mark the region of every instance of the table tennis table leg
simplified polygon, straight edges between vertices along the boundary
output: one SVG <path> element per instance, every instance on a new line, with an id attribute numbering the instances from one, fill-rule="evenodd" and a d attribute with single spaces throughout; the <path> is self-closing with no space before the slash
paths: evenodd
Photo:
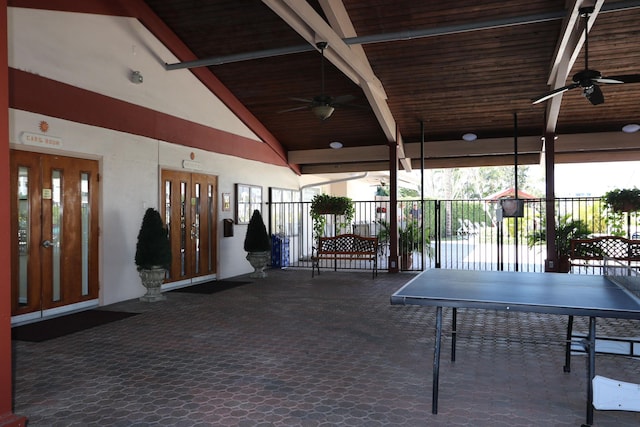
<path id="1" fill-rule="evenodd" d="M 571 349 L 572 345 L 571 341 L 572 339 L 573 319 L 573 315 L 569 315 L 568 318 L 567 332 L 566 336 L 565 353 L 565 364 L 563 368 L 565 373 L 569 373 L 571 369 Z"/>
<path id="2" fill-rule="evenodd" d="M 588 376 L 587 381 L 587 397 L 586 418 L 586 422 L 582 427 L 590 427 L 593 423 L 593 380 L 595 376 L 595 355 L 596 333 L 596 317 L 589 317 L 589 333 L 587 339 L 588 352 L 587 371 Z"/>
<path id="3" fill-rule="evenodd" d="M 456 355 L 456 349 L 457 327 L 457 308 L 453 307 L 452 316 L 452 329 L 451 336 L 452 340 L 451 355 L 451 361 L 455 363 Z"/>
<path id="4" fill-rule="evenodd" d="M 442 324 L 442 307 L 438 306 L 436 309 L 436 333 L 434 349 L 433 372 L 432 395 L 432 413 L 437 415 L 438 399 L 439 373 L 440 355 L 441 346 Z"/>

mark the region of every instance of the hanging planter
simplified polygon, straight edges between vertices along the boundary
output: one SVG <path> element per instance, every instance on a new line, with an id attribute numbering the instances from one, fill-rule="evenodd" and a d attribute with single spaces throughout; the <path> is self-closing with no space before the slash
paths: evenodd
<path id="1" fill-rule="evenodd" d="M 334 196 L 324 194 L 320 194 L 313 197 L 311 204 L 311 212 L 322 215 L 326 214 L 345 215 L 354 211 L 352 200 L 348 197 Z"/>
<path id="2" fill-rule="evenodd" d="M 615 189 L 608 192 L 603 196 L 604 202 L 615 212 L 633 212 L 640 211 L 640 189 L 636 188 L 631 189 Z"/>
<path id="3" fill-rule="evenodd" d="M 326 219 L 325 215 L 331 214 L 344 217 L 340 225 L 348 224 L 353 220 L 355 213 L 355 209 L 351 198 L 340 196 L 332 196 L 325 194 L 318 194 L 312 199 L 310 211 L 313 223 L 314 236 L 315 240 L 323 235 L 326 223 Z"/>

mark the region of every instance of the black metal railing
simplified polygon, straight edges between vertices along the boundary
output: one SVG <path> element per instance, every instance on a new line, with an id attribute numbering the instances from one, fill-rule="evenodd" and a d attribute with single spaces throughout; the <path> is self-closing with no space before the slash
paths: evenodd
<path id="1" fill-rule="evenodd" d="M 415 271 L 436 267 L 451 269 L 522 271 L 541 272 L 545 270 L 546 244 L 529 245 L 528 237 L 545 228 L 547 203 L 544 199 L 525 199 L 520 217 L 504 217 L 500 200 L 399 200 L 397 207 L 397 219 L 400 238 L 398 251 L 401 256 L 401 269 Z M 269 211 L 270 230 L 276 235 L 275 244 L 286 244 L 287 261 L 283 259 L 274 266 L 306 267 L 311 268 L 313 241 L 310 202 L 290 202 L 284 203 L 271 203 Z M 594 235 L 616 234 L 630 237 L 639 230 L 637 214 L 628 214 L 623 218 L 610 216 L 603 207 L 599 198 L 583 198 L 561 198 L 553 200 L 557 223 L 570 219 L 583 221 Z M 389 200 L 354 201 L 355 215 L 351 224 L 342 224 L 339 217 L 328 215 L 325 235 L 330 236 L 345 233 L 353 233 L 365 236 L 377 236 L 380 242 L 378 268 L 382 270 L 388 269 L 389 243 L 387 228 L 392 220 Z M 368 269 L 370 265 L 357 261 L 341 261 L 336 267 L 340 269 Z M 278 248 L 278 253 L 283 252 L 284 248 Z"/>

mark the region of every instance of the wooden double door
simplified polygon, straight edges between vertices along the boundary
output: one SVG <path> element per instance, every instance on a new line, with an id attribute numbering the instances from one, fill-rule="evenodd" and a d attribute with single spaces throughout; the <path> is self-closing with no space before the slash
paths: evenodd
<path id="1" fill-rule="evenodd" d="M 48 311 L 54 311 L 69 305 L 97 301 L 99 290 L 98 259 L 99 225 L 99 166 L 98 161 L 22 151 L 12 150 L 10 156 L 11 198 L 10 202 L 12 282 L 11 287 L 12 316 L 44 317 Z"/>
<path id="2" fill-rule="evenodd" d="M 200 281 L 215 276 L 217 268 L 217 176 L 180 171 L 163 170 L 161 174 L 164 205 L 163 218 L 168 227 L 171 244 L 172 256 L 172 262 L 167 282 L 179 282 Z"/>

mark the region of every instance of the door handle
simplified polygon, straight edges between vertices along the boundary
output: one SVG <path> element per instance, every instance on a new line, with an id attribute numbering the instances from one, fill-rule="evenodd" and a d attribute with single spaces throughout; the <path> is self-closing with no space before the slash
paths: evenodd
<path id="1" fill-rule="evenodd" d="M 41 243 L 42 247 L 47 248 L 54 246 L 54 242 L 53 244 L 50 240 L 46 240 Z"/>

